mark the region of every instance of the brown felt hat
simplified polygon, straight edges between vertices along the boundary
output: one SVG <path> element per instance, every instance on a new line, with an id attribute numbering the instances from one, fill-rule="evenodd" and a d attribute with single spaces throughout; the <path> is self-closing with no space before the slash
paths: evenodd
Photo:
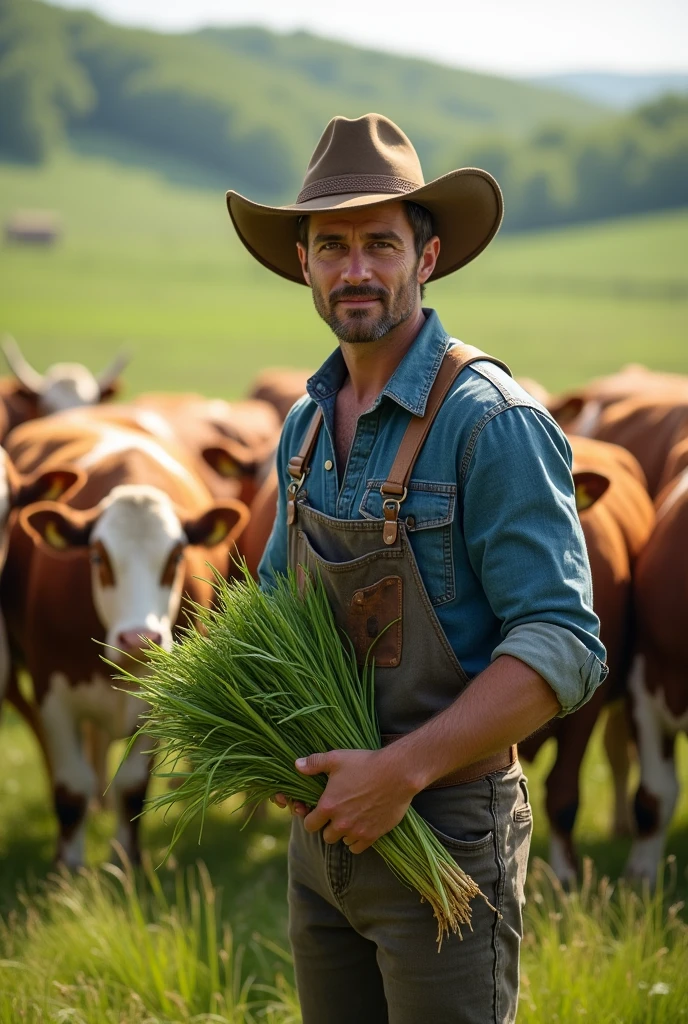
<path id="1" fill-rule="evenodd" d="M 255 258 L 270 270 L 292 281 L 305 285 L 296 249 L 299 216 L 315 212 L 340 210 L 403 200 L 410 200 L 428 209 L 433 217 L 435 229 L 441 240 L 441 250 L 432 280 L 445 276 L 465 265 L 481 253 L 496 234 L 503 216 L 503 199 L 498 183 L 487 171 L 462 167 L 425 184 L 419 158 L 411 142 L 399 127 L 382 115 L 372 113 L 356 119 L 337 116 L 329 122 L 311 158 L 301 191 L 294 204 L 280 207 L 258 204 L 231 190 L 226 195 L 229 213 L 240 239 Z"/>

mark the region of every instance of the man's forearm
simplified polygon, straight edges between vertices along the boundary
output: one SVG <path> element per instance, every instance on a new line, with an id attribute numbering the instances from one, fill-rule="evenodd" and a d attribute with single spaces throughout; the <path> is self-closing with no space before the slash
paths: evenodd
<path id="1" fill-rule="evenodd" d="M 417 792 L 451 772 L 487 757 L 523 739 L 555 717 L 562 710 L 553 690 L 540 675 L 519 659 L 505 655 L 498 658 L 476 678 L 453 704 L 422 726 L 385 749 L 385 756 L 411 784 Z"/>

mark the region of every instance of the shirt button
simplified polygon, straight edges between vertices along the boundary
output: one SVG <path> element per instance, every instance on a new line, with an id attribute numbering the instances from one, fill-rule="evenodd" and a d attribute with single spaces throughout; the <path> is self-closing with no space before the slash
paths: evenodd
<path id="1" fill-rule="evenodd" d="M 416 521 L 414 516 L 410 515 L 406 518 L 406 523 L 409 528 L 414 528 L 415 526 Z"/>
<path id="2" fill-rule="evenodd" d="M 333 466 L 333 464 L 332 460 L 328 459 L 327 459 L 324 464 L 324 468 L 328 471 L 332 470 Z"/>

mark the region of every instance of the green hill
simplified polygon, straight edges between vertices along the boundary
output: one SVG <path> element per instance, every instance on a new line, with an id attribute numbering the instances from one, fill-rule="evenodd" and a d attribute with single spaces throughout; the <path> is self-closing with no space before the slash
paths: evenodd
<path id="1" fill-rule="evenodd" d="M 97 369 L 122 345 L 136 356 L 126 377 L 132 391 L 154 388 L 199 389 L 209 394 L 239 395 L 257 369 L 269 365 L 315 366 L 333 346 L 332 336 L 313 311 L 308 291 L 275 277 L 249 257 L 232 232 L 221 189 L 197 189 L 170 183 L 166 175 L 145 166 L 150 153 L 132 144 L 127 149 L 128 165 L 105 156 L 57 152 L 45 165 L 28 168 L 0 163 L 0 222 L 15 208 L 49 207 L 64 218 L 64 239 L 51 250 L 10 245 L 0 246 L 0 330 L 13 333 L 40 370 L 58 359 L 80 359 Z M 587 228 L 573 228 L 519 236 L 500 236 L 475 263 L 429 288 L 427 302 L 439 309 L 448 330 L 508 361 L 516 373 L 533 375 L 555 390 L 631 361 L 649 362 L 660 369 L 688 372 L 685 326 L 688 321 L 688 212 L 627 218 Z"/>
<path id="2" fill-rule="evenodd" d="M 327 121 L 336 113 L 355 117 L 374 109 L 390 115 L 413 137 L 429 176 L 462 162 L 474 141 L 487 131 L 522 139 L 545 120 L 580 125 L 598 120 L 604 112 L 588 101 L 527 84 L 435 65 L 429 62 L 369 51 L 299 33 L 279 35 L 261 29 L 207 30 L 182 36 L 120 28 L 87 13 L 63 10 L 32 0 L 2 0 L 0 7 L 0 83 L 4 99 L 0 116 L 0 147 L 8 154 L 32 160 L 45 158 L 59 136 L 78 127 L 113 133 L 121 139 L 141 142 L 188 161 L 258 195 L 281 198 L 297 191 L 306 161 Z"/>

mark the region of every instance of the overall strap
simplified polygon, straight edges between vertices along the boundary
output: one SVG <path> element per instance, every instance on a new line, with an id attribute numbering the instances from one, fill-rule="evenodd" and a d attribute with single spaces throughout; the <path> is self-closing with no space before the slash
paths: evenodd
<path id="1" fill-rule="evenodd" d="M 299 453 L 290 459 L 288 465 L 288 471 L 292 479 L 287 489 L 287 525 L 292 526 L 296 520 L 296 497 L 307 472 L 323 420 L 322 408 L 317 407 L 304 437 Z"/>
<path id="2" fill-rule="evenodd" d="M 298 454 L 290 459 L 288 465 L 288 471 L 293 480 L 300 480 L 304 475 L 307 470 L 317 439 L 323 420 L 323 416 L 321 408 L 318 405 L 303 440 L 301 448 Z"/>
<path id="3" fill-rule="evenodd" d="M 466 366 L 477 361 L 489 361 L 499 366 L 511 375 L 507 365 L 473 346 L 461 343 L 447 350 L 429 394 L 424 415 L 412 417 L 405 432 L 388 476 L 380 489 L 383 499 L 383 513 L 384 519 L 383 540 L 386 545 L 394 544 L 397 538 L 400 506 L 406 497 L 409 483 L 415 464 L 441 406 L 457 377 Z"/>

